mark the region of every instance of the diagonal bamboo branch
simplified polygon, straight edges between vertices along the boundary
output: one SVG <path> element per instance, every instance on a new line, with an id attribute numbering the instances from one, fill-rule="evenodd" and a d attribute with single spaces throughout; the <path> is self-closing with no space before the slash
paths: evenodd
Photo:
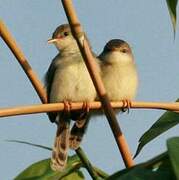
<path id="1" fill-rule="evenodd" d="M 0 108 L 0 117 L 4 117 L 21 115 L 34 114 L 39 113 L 52 112 L 56 112 L 63 111 L 64 109 L 64 103 L 52 103 L 48 104 L 41 104 L 25 106 L 12 107 L 6 108 Z M 175 111 L 173 112 L 179 111 L 179 102 L 172 103 L 166 102 L 160 103 L 162 102 L 133 102 L 135 101 L 131 102 L 131 108 L 134 109 L 155 109 L 164 110 Z M 90 104 L 89 102 L 90 109 L 98 110 L 102 108 L 101 103 L 102 102 L 91 102 Z M 82 109 L 83 105 L 83 103 L 81 102 L 77 102 L 75 103 L 71 103 L 71 110 L 77 110 Z M 111 102 L 111 106 L 114 108 L 122 108 L 123 106 L 123 102 Z"/>
<path id="2" fill-rule="evenodd" d="M 15 41 L 15 40 L 10 33 L 5 25 L 1 19 L 0 21 L 0 35 L 1 37 L 10 49 L 18 61 L 21 66 L 28 77 L 33 86 L 34 87 L 42 102 L 45 103 L 47 102 L 46 91 L 45 93 L 44 87 L 40 80 L 38 78 L 36 74 L 32 69 L 26 58 L 21 50 Z"/>
<path id="3" fill-rule="evenodd" d="M 126 167 L 130 167 L 134 165 L 134 161 L 133 161 L 131 153 L 126 140 L 121 130 L 114 112 L 110 104 L 110 102 L 105 90 L 103 83 L 99 74 L 97 70 L 97 66 L 95 62 L 94 58 L 92 54 L 87 41 L 84 37 L 84 35 L 81 27 L 71 0 L 61 0 L 62 3 L 73 34 L 76 40 L 82 55 L 85 61 L 88 70 L 95 87 L 98 94 L 103 107 L 105 113 L 114 136 L 120 152 L 121 154 Z"/>

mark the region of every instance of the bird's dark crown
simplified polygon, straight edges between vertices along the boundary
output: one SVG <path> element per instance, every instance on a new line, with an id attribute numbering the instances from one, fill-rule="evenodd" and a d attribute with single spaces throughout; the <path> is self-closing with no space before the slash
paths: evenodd
<path id="1" fill-rule="evenodd" d="M 120 39 L 113 39 L 109 41 L 108 41 L 104 48 L 104 52 L 115 51 L 113 50 L 119 49 L 123 49 L 127 51 L 130 51 L 130 47 L 128 43 Z"/>
<path id="2" fill-rule="evenodd" d="M 58 26 L 54 32 L 52 36 L 52 38 L 56 38 L 60 35 L 61 36 L 65 36 L 63 33 L 67 32 L 65 33 L 71 33 L 71 30 L 69 24 L 63 24 L 59 26 Z"/>

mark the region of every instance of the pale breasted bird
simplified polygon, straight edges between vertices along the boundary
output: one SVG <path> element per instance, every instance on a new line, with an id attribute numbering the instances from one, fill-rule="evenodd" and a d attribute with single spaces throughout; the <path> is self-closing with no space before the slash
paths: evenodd
<path id="1" fill-rule="evenodd" d="M 138 76 L 136 67 L 133 56 L 132 51 L 128 43 L 122 40 L 118 39 L 113 39 L 108 42 L 105 46 L 102 53 L 98 56 L 101 61 L 101 67 L 102 79 L 106 90 L 109 97 L 110 101 L 127 101 L 127 103 L 134 99 L 136 95 L 138 84 Z"/>
<path id="2" fill-rule="evenodd" d="M 87 69 L 77 44 L 71 32 L 70 26 L 67 24 L 63 24 L 56 28 L 55 32 L 53 34 L 52 39 L 48 40 L 49 43 L 53 43 L 60 52 L 57 55 L 53 60 L 46 74 L 46 85 L 48 98 L 48 102 L 52 103 L 63 102 L 89 102 L 94 101 L 96 95 L 96 91 Z M 67 113 L 49 113 L 49 117 L 52 122 L 56 121 L 58 125 L 57 132 L 53 149 L 51 161 L 51 166 L 53 170 L 59 171 L 63 170 L 66 164 L 68 153 L 69 146 L 74 149 L 78 148 L 83 136 L 88 123 L 88 117 L 84 116 L 84 114 L 80 112 L 76 112 L 72 111 L 70 115 L 71 116 L 63 115 Z M 76 122 L 72 129 L 70 134 L 70 119 L 76 120 Z"/>

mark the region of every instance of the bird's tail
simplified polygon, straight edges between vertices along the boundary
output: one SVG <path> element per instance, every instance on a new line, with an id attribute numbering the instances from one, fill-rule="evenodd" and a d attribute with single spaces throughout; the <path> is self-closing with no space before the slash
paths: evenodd
<path id="1" fill-rule="evenodd" d="M 57 128 L 57 131 L 55 139 L 54 146 L 52 151 L 51 164 L 51 168 L 55 171 L 62 171 L 65 167 L 67 161 L 69 145 L 70 129 L 70 120 L 61 117 L 60 116 L 59 121 Z"/>
<path id="2" fill-rule="evenodd" d="M 81 142 L 82 142 L 83 137 L 86 131 L 88 126 L 89 118 L 85 118 L 87 119 L 78 120 L 76 121 L 71 130 L 69 141 L 69 144 L 70 148 L 75 150 L 79 147 Z"/>

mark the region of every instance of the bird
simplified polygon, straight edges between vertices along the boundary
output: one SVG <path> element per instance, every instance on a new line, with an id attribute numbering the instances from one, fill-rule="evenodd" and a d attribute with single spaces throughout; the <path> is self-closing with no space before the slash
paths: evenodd
<path id="1" fill-rule="evenodd" d="M 67 161 L 68 153 L 68 148 L 76 149 L 78 148 L 86 129 L 89 122 L 88 113 L 89 109 L 87 104 L 92 101 L 96 98 L 96 91 L 87 69 L 83 58 L 78 47 L 77 43 L 72 34 L 69 24 L 63 24 L 58 26 L 54 32 L 51 39 L 48 40 L 48 43 L 54 44 L 59 52 L 56 56 L 52 61 L 48 69 L 45 77 L 45 81 L 47 93 L 48 101 L 49 103 L 53 103 L 64 102 L 64 112 L 53 112 L 48 114 L 51 122 L 57 122 L 57 131 L 54 145 L 52 153 L 51 164 L 51 168 L 55 171 L 60 171 L 64 170 Z M 84 102 L 82 111 L 72 111 L 70 114 L 70 102 Z M 70 133 L 70 125 L 71 119 L 75 120 L 74 126 L 72 128 Z M 98 70 L 100 71 L 100 67 L 98 66 Z M 98 64 L 97 59 L 96 60 L 97 64 Z"/>
<path id="2" fill-rule="evenodd" d="M 126 106 L 129 110 L 131 101 L 135 98 L 137 92 L 138 84 L 138 75 L 136 65 L 135 63 L 133 54 L 130 46 L 126 41 L 119 39 L 110 39 L 106 44 L 102 52 L 98 57 L 100 59 L 101 73 L 101 77 L 103 82 L 110 101 L 123 101 L 125 107 Z M 117 113 L 121 110 L 116 110 Z"/>

